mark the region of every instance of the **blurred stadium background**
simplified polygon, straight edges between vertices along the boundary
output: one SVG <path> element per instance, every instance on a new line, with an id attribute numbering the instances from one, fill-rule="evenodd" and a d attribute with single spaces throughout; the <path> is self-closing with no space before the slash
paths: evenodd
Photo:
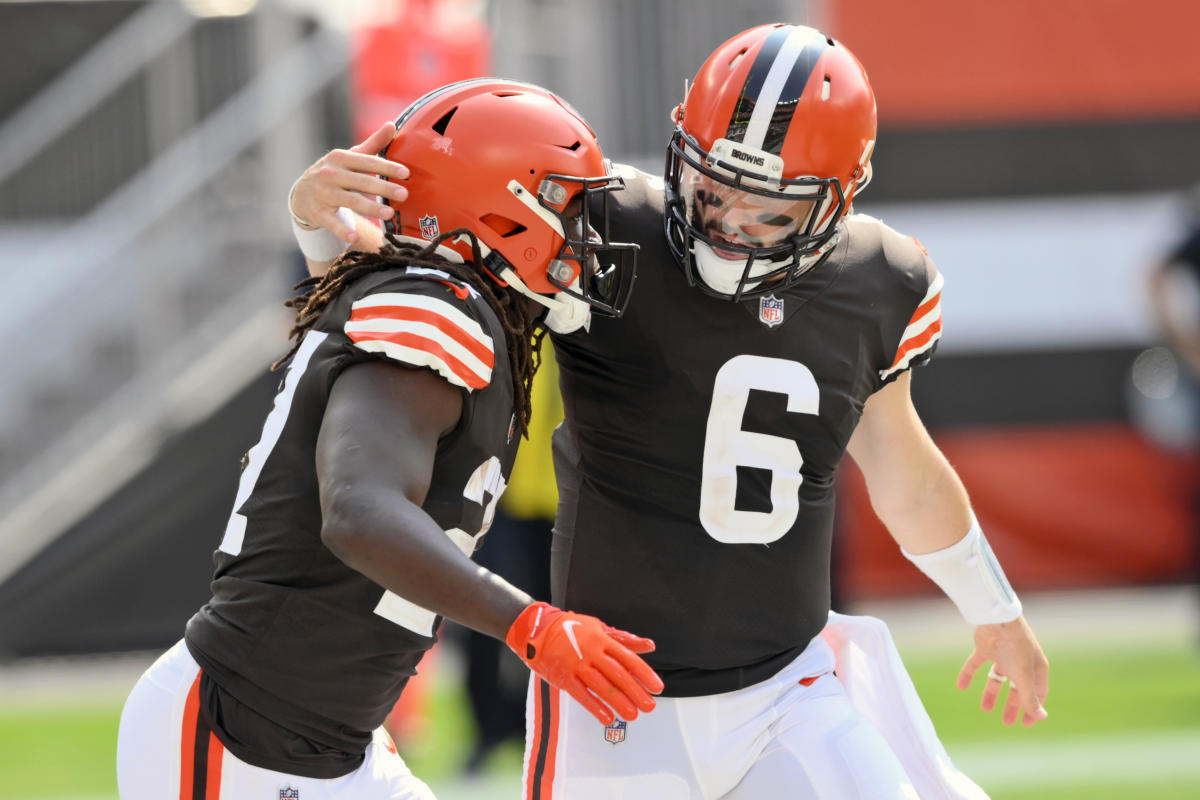
<path id="1" fill-rule="evenodd" d="M 1147 271 L 1184 235 L 1187 190 L 1200 180 L 1200 6 L 1191 0 L 743 0 L 737 3 L 684 0 L 128 0 L 0 3 L 0 282 L 6 295 L 0 335 L 7 345 L 0 391 L 0 797 L 16 800 L 113 800 L 116 725 L 125 691 L 206 597 L 211 554 L 230 508 L 240 456 L 256 439 L 275 386 L 266 366 L 284 351 L 289 316 L 280 303 L 304 268 L 292 243 L 283 199 L 298 171 L 329 147 L 350 145 L 430 87 L 484 73 L 534 81 L 564 94 L 593 124 L 608 155 L 658 172 L 683 82 L 717 43 L 751 24 L 780 20 L 814 23 L 849 44 L 866 66 L 880 102 L 875 181 L 858 207 L 921 239 L 947 275 L 946 334 L 938 358 L 914 380 L 918 409 L 955 465 L 1053 663 L 1049 721 L 1032 731 L 1006 729 L 953 687 L 970 631 L 892 547 L 872 516 L 853 468 L 846 469 L 836 564 L 839 607 L 887 619 L 952 756 L 996 798 L 1200 798 L 1200 599 L 1196 593 L 1197 398 L 1159 334 L 1144 296 Z M 425 678 L 393 719 L 411 765 L 444 797 L 518 797 L 519 744 L 510 740 L 471 778 L 460 777 L 474 725 L 462 691 L 462 659 L 451 637 L 422 672 Z"/>

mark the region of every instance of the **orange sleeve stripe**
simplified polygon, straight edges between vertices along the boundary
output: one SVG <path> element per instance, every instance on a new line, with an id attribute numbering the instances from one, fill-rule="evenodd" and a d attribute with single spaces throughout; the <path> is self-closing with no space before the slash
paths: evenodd
<path id="1" fill-rule="evenodd" d="M 930 342 L 934 335 L 938 333 L 942 330 L 942 321 L 940 316 L 936 321 L 919 334 L 909 339 L 902 343 L 892 364 L 890 369 L 896 368 L 903 360 L 906 355 L 910 352 L 917 349 Z"/>
<path id="2" fill-rule="evenodd" d="M 923 317 L 936 306 L 940 301 L 941 293 L 940 291 L 931 298 L 920 305 L 916 310 L 910 320 L 909 325 L 913 324 Z"/>
<path id="3" fill-rule="evenodd" d="M 420 322 L 432 325 L 460 344 L 490 368 L 494 366 L 495 356 L 492 348 L 444 316 L 429 310 L 405 306 L 368 306 L 354 309 L 350 318 L 351 322 L 379 319 Z"/>
<path id="4" fill-rule="evenodd" d="M 436 341 L 410 333 L 348 332 L 348 336 L 355 343 L 366 341 L 384 341 L 428 353 L 443 362 L 455 376 L 472 389 L 482 389 L 489 385 L 489 381 L 481 377 L 452 355 Z"/>

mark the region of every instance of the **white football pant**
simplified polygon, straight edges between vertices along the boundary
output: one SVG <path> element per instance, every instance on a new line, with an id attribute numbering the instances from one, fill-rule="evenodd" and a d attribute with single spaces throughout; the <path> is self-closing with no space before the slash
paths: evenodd
<path id="1" fill-rule="evenodd" d="M 424 783 L 412 775 L 383 728 L 377 730 L 359 769 L 335 780 L 300 777 L 248 765 L 226 750 L 197 713 L 199 669 L 182 640 L 160 657 L 141 677 L 126 702 L 120 722 L 117 757 L 120 800 L 283 800 L 287 798 L 305 800 L 434 800 L 434 795 Z"/>
<path id="2" fill-rule="evenodd" d="M 656 710 L 620 727 L 607 729 L 569 696 L 533 679 L 527 704 L 527 746 L 523 797 L 527 800 L 744 800 L 918 800 L 918 796 L 901 765 L 876 728 L 856 711 L 834 673 L 834 654 L 820 636 L 798 658 L 772 678 L 741 690 L 712 696 L 659 698 Z"/>

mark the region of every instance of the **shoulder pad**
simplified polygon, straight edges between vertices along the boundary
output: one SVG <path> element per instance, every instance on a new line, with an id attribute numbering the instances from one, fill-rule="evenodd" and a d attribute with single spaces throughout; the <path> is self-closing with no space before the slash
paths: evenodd
<path id="1" fill-rule="evenodd" d="M 382 291 L 362 297 L 353 303 L 343 330 L 356 347 L 368 352 L 380 354 L 405 365 L 432 369 L 452 384 L 469 390 L 485 388 L 490 382 L 495 359 L 493 338 L 475 317 L 467 297 L 457 291 L 462 285 L 447 280 L 446 284 L 455 294 L 414 291 Z"/>

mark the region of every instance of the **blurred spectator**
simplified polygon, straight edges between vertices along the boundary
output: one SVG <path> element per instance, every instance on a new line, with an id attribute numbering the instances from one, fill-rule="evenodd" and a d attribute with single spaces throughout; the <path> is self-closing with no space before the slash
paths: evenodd
<path id="1" fill-rule="evenodd" d="M 1138 358 L 1144 363 L 1141 373 L 1153 372 L 1152 381 L 1143 373 L 1139 387 L 1142 393 L 1173 403 L 1162 407 L 1162 415 L 1178 419 L 1178 424 L 1172 426 L 1168 444 L 1178 451 L 1189 452 L 1194 457 L 1200 435 L 1200 183 L 1184 197 L 1185 229 L 1180 241 L 1151 267 L 1149 289 L 1152 312 L 1171 351 L 1152 358 L 1153 349 Z M 1191 578 L 1196 585 L 1200 584 L 1200 473 L 1191 463 L 1194 478 L 1192 502 L 1194 545 Z M 1135 362 L 1134 383 L 1139 383 L 1138 366 Z"/>
<path id="2" fill-rule="evenodd" d="M 1195 384 L 1200 382 L 1200 185 L 1196 185 L 1187 197 L 1185 205 L 1186 229 L 1181 241 L 1156 264 L 1150 275 L 1150 289 L 1152 309 L 1168 344 L 1182 363 L 1183 373 Z"/>
<path id="3" fill-rule="evenodd" d="M 550 445 L 552 432 L 564 417 L 558 386 L 558 370 L 549 338 L 543 344 L 542 361 L 533 390 L 529 439 L 521 445 L 508 487 L 501 499 L 495 518 L 475 561 L 542 601 L 550 601 L 550 544 L 557 499 Z M 476 725 L 475 738 L 464 771 L 478 773 L 497 746 L 510 739 L 523 742 L 525 731 L 525 699 L 529 682 L 526 668 L 501 641 L 463 628 L 469 702 Z"/>

